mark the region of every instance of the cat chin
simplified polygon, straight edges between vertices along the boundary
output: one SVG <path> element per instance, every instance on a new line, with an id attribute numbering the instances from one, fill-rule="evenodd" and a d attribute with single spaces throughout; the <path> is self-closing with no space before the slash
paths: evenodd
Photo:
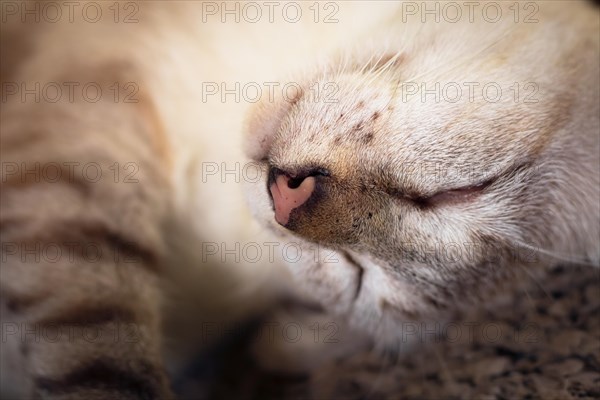
<path id="1" fill-rule="evenodd" d="M 301 246 L 303 256 L 301 260 L 283 260 L 294 277 L 292 284 L 299 297 L 317 304 L 335 321 L 340 321 L 357 334 L 369 336 L 385 352 L 409 345 L 413 340 L 409 338 L 414 323 L 423 321 L 434 317 L 439 321 L 438 311 L 427 307 L 417 287 L 405 282 L 391 279 L 385 272 L 386 267 L 377 263 L 371 257 L 344 250 L 335 250 L 297 239 L 292 239 L 287 243 Z"/>
<path id="2" fill-rule="evenodd" d="M 424 289 L 390 276 L 390 266 L 357 249 L 333 248 L 310 242 L 295 235 L 275 221 L 271 204 L 266 189 L 266 185 L 259 183 L 245 184 L 246 198 L 252 213 L 264 230 L 269 232 L 280 248 L 287 248 L 290 252 L 276 252 L 282 258 L 278 261 L 290 272 L 293 278 L 290 284 L 292 295 L 318 304 L 328 314 L 347 323 L 349 328 L 373 338 L 385 351 L 398 348 L 403 338 L 402 326 L 407 323 L 434 314 L 434 310 L 428 308 L 422 297 Z"/>

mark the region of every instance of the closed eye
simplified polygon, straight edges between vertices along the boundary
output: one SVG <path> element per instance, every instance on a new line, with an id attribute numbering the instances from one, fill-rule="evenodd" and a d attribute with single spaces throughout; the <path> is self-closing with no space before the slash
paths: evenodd
<path id="1" fill-rule="evenodd" d="M 497 175 L 479 183 L 472 185 L 456 188 L 441 190 L 432 194 L 424 195 L 417 193 L 408 193 L 395 190 L 391 192 L 392 196 L 403 198 L 413 203 L 421 208 L 427 208 L 444 205 L 458 204 L 468 202 L 475 199 L 496 181 L 502 179 L 511 180 L 522 173 L 527 172 L 532 164 L 531 160 L 526 160 L 522 162 L 514 164 L 514 166 L 505 169 L 505 171 Z"/>
<path id="2" fill-rule="evenodd" d="M 412 201 L 420 207 L 425 208 L 443 205 L 452 204 L 464 203 L 472 200 L 484 191 L 488 187 L 492 184 L 495 179 L 491 179 L 484 182 L 477 184 L 454 189 L 444 190 L 428 196 L 406 196 Z"/>
<path id="3" fill-rule="evenodd" d="M 431 194 L 423 194 L 416 192 L 409 192 L 396 189 L 386 190 L 387 193 L 394 198 L 400 199 L 413 204 L 423 209 L 435 207 L 443 205 L 449 205 L 463 203 L 473 200 L 479 195 L 497 179 L 493 178 L 477 184 L 456 188 L 440 190 Z"/>

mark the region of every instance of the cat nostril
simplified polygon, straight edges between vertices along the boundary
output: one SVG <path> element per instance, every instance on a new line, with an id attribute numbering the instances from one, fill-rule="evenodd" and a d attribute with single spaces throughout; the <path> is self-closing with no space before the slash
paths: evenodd
<path id="1" fill-rule="evenodd" d="M 298 175 L 291 177 L 283 171 L 276 169 L 272 169 L 269 174 L 268 189 L 272 197 L 276 221 L 283 226 L 287 225 L 291 212 L 306 203 L 312 195 L 316 187 L 316 175 L 321 175 L 324 173 L 313 170 L 307 174 Z"/>
<path id="2" fill-rule="evenodd" d="M 300 187 L 306 178 L 310 177 L 321 176 L 330 176 L 329 171 L 323 168 L 315 168 L 298 173 L 290 173 L 277 168 L 270 168 L 269 172 L 268 181 L 268 186 L 270 187 L 272 183 L 276 181 L 279 176 L 285 176 L 287 179 L 287 187 L 291 189 L 296 189 Z"/>
<path id="3" fill-rule="evenodd" d="M 305 179 L 305 177 L 301 177 L 303 178 L 292 178 L 288 180 L 287 184 L 288 188 L 293 189 L 297 189 L 302 183 Z"/>

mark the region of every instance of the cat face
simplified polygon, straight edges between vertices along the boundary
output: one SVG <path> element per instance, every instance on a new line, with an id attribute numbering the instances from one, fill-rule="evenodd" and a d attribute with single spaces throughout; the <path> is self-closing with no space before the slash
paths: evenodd
<path id="1" fill-rule="evenodd" d="M 431 69 L 444 50 L 443 42 L 416 53 L 407 52 L 364 58 L 353 66 L 347 59 L 303 81 L 301 91 L 290 97 L 260 104 L 250 116 L 245 152 L 262 167 L 264 180 L 249 186 L 250 202 L 257 219 L 287 241 L 295 241 L 308 250 L 290 266 L 302 287 L 324 306 L 383 339 L 394 337 L 399 322 L 427 317 L 482 298 L 523 271 L 542 262 L 538 249 L 552 247 L 548 238 L 556 197 L 544 182 L 548 175 L 547 153 L 552 136 L 569 122 L 572 97 L 568 91 L 554 86 L 550 91 L 540 78 L 537 85 L 542 100 L 525 104 L 510 97 L 493 101 L 484 94 L 457 97 L 412 95 L 415 86 L 405 79 Z M 452 83 L 460 86 L 475 81 L 484 85 L 491 69 L 494 83 L 505 89 L 516 82 L 527 82 L 528 72 L 518 60 L 518 51 L 503 53 L 502 61 L 486 53 L 446 81 L 426 75 L 418 86 L 434 92 Z M 337 89 L 333 100 L 320 98 L 314 89 L 333 85 Z M 315 247 L 335 252 L 335 263 L 314 257 Z M 461 51 L 467 54 L 475 50 L 467 45 Z M 451 54 L 451 59 L 461 59 L 461 54 Z"/>

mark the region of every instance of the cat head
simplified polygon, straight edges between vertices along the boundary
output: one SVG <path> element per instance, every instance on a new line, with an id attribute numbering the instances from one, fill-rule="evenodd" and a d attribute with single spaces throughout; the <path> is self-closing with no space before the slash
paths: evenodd
<path id="1" fill-rule="evenodd" d="M 258 104 L 249 117 L 245 146 L 248 157 L 262 168 L 264 180 L 249 185 L 250 204 L 258 220 L 287 240 L 305 248 L 305 254 L 290 265 L 301 286 L 328 309 L 347 316 L 354 324 L 385 338 L 392 336 L 397 322 L 427 317 L 482 298 L 544 260 L 540 249 L 554 247 L 550 226 L 564 223 L 555 213 L 560 201 L 548 179 L 553 173 L 549 154 L 554 134 L 570 122 L 573 96 L 566 90 L 545 85 L 552 76 L 541 77 L 524 68 L 518 50 L 485 54 L 473 60 L 474 49 L 466 45 L 457 53 L 450 53 L 444 40 L 431 37 L 417 50 L 367 56 L 347 56 L 297 82 L 298 90 Z M 448 67 L 442 75 L 438 68 L 446 50 L 449 60 L 470 60 L 458 70 Z M 521 90 L 521 100 L 515 100 L 514 90 Z"/>

